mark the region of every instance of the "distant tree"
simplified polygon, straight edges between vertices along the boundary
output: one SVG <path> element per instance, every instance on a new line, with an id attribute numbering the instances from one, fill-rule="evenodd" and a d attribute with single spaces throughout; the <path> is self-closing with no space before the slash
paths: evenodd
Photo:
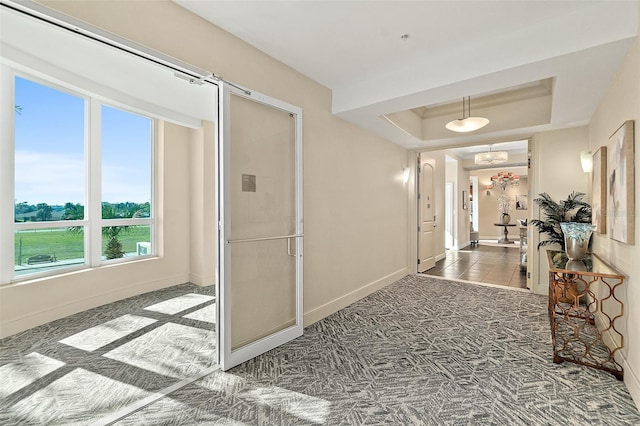
<path id="1" fill-rule="evenodd" d="M 15 213 L 16 215 L 21 214 L 23 214 L 37 211 L 38 209 L 35 205 L 31 205 L 26 202 L 20 202 L 15 205 Z"/>
<path id="2" fill-rule="evenodd" d="M 61 218 L 63 220 L 80 220 L 84 219 L 84 206 L 80 204 L 75 204 L 68 202 L 64 206 L 64 211 Z"/>
<path id="3" fill-rule="evenodd" d="M 52 216 L 52 208 L 46 203 L 40 203 L 36 205 L 38 209 L 36 214 L 37 220 L 44 221 L 46 221 L 51 220 Z"/>
<path id="4" fill-rule="evenodd" d="M 139 217 L 150 217 L 150 208 L 151 210 L 150 202 L 146 202 L 141 204 L 138 206 Z"/>
<path id="5" fill-rule="evenodd" d="M 21 203 L 16 203 L 14 206 L 14 214 L 17 221 L 17 216 L 21 214 L 26 213 L 26 207 L 28 206 L 27 202 L 19 202 Z"/>
<path id="6" fill-rule="evenodd" d="M 116 208 L 111 204 L 106 202 L 103 202 L 101 207 L 102 213 L 102 218 L 105 219 L 113 219 L 118 217 L 116 212 Z"/>

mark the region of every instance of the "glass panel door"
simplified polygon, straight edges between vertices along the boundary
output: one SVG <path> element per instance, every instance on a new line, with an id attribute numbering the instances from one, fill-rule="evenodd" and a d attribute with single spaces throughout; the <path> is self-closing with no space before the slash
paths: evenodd
<path id="1" fill-rule="evenodd" d="M 220 177 L 221 187 L 220 294 L 222 302 L 220 308 L 220 366 L 225 370 L 256 356 L 302 334 L 302 226 L 301 191 L 301 109 L 255 93 L 250 93 L 225 85 L 221 104 L 223 111 Z"/>

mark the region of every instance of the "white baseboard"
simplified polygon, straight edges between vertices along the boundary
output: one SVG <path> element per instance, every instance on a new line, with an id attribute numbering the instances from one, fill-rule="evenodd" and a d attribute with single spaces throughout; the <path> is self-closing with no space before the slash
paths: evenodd
<path id="1" fill-rule="evenodd" d="M 462 244 L 461 247 L 462 248 L 466 247 L 470 245 L 471 245 L 471 241 L 469 240 L 468 240 Z"/>
<path id="2" fill-rule="evenodd" d="M 190 273 L 189 283 L 190 281 L 191 283 L 199 286 L 204 287 L 215 285 L 216 280 L 214 276 L 204 276 L 197 274 Z"/>
<path id="3" fill-rule="evenodd" d="M 436 262 L 446 258 L 446 252 L 444 253 L 442 253 L 438 255 L 436 255 L 435 260 Z"/>
<path id="4" fill-rule="evenodd" d="M 617 351 L 615 355 L 615 360 L 622 365 L 624 373 L 624 382 L 638 410 L 640 410 L 640 381 L 639 379 L 621 351 Z M 610 348 L 616 347 L 619 343 L 619 337 L 610 330 L 608 330 L 602 334 L 605 345 Z M 600 314 L 595 316 L 596 324 L 599 330 L 606 330 L 608 327 L 607 321 L 602 314 Z"/>
<path id="5" fill-rule="evenodd" d="M 631 367 L 624 356 L 621 356 L 623 369 L 624 369 L 624 382 L 637 408 L 640 412 L 640 380 L 638 376 Z"/>
<path id="6" fill-rule="evenodd" d="M 503 237 L 502 233 L 499 237 L 497 236 L 480 236 L 479 239 L 480 243 L 483 240 L 496 242 Z M 509 235 L 509 239 L 513 241 L 518 241 L 520 240 L 519 236 Z"/>
<path id="7" fill-rule="evenodd" d="M 392 283 L 404 277 L 409 274 L 409 266 L 401 269 L 363 286 L 355 290 L 309 311 L 304 313 L 304 327 L 308 326 L 340 310 L 347 306 Z"/>
<path id="8" fill-rule="evenodd" d="M 67 303 L 15 318 L 2 323 L 0 329 L 0 338 L 4 338 L 21 332 L 47 323 L 59 319 L 93 308 L 148 292 L 188 282 L 190 278 L 188 274 L 182 274 L 171 277 L 166 277 L 160 280 L 149 281 L 80 299 L 74 300 Z"/>
<path id="9" fill-rule="evenodd" d="M 450 250 L 460 250 L 464 248 L 465 247 L 469 246 L 472 243 L 469 241 L 467 241 L 450 248 Z"/>

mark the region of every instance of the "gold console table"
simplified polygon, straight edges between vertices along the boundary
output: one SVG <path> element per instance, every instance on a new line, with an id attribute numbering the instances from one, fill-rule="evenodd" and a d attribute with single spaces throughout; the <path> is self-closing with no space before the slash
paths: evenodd
<path id="1" fill-rule="evenodd" d="M 623 336 L 616 327 L 616 322 L 624 315 L 624 304 L 616 295 L 616 291 L 624 282 L 625 276 L 593 254 L 588 254 L 584 259 L 571 262 L 563 251 L 547 250 L 549 266 L 549 312 L 553 349 L 553 363 L 568 361 L 610 372 L 619 380 L 623 379 L 623 366 L 615 359 L 617 352 L 623 348 Z"/>

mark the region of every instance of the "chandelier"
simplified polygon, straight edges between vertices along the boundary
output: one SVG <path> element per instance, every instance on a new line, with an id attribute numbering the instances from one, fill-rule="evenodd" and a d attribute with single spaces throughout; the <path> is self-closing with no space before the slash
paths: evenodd
<path id="1" fill-rule="evenodd" d="M 447 129 L 456 132 L 469 132 L 477 130 L 489 124 L 489 119 L 482 117 L 475 117 L 471 116 L 470 107 L 470 97 L 465 97 L 467 98 L 463 98 L 463 117 L 449 122 L 445 126 Z"/>
<path id="2" fill-rule="evenodd" d="M 508 153 L 505 151 L 491 151 L 491 144 L 489 147 L 489 151 L 476 154 L 474 160 L 475 164 L 484 165 L 488 165 L 504 163 L 508 160 Z"/>
<path id="3" fill-rule="evenodd" d="M 499 187 L 504 191 L 508 186 L 515 186 L 519 185 L 520 177 L 512 172 L 500 172 L 496 175 L 493 175 L 491 178 L 492 185 L 495 185 Z"/>

